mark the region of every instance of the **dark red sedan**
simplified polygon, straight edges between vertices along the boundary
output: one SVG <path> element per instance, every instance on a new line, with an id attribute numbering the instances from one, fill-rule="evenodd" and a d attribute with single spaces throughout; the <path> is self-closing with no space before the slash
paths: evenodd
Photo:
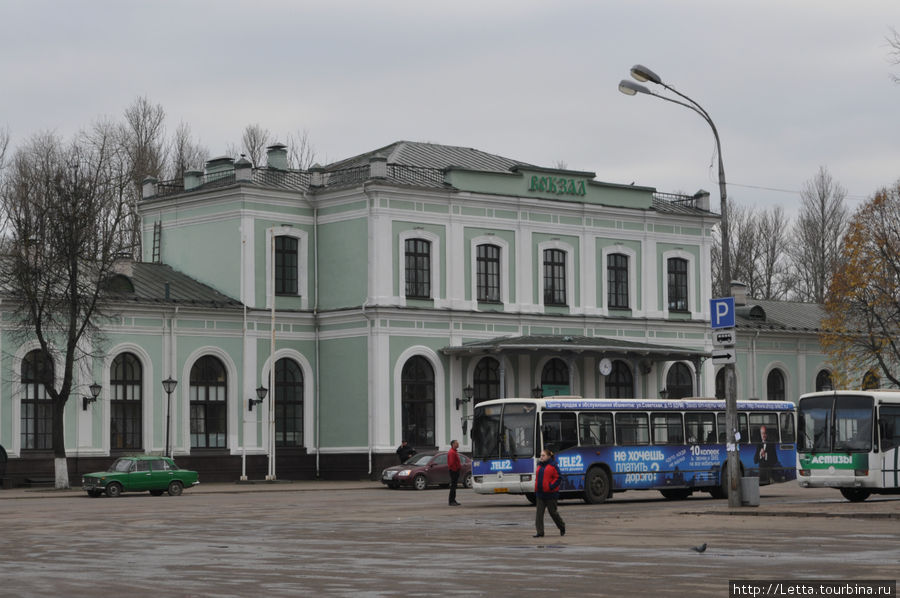
<path id="1" fill-rule="evenodd" d="M 412 456 L 404 464 L 390 467 L 383 470 L 381 478 L 382 483 L 389 487 L 395 489 L 404 486 L 409 486 L 419 490 L 423 490 L 430 486 L 446 486 L 450 484 L 450 479 L 446 451 L 418 453 Z M 460 453 L 461 468 L 459 481 L 461 486 L 468 488 L 472 488 L 472 476 L 471 472 L 472 462 L 470 458 Z"/>

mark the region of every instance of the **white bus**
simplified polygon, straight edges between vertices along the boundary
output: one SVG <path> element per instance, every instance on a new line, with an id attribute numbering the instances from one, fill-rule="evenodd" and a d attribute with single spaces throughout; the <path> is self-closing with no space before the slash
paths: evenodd
<path id="1" fill-rule="evenodd" d="M 475 406 L 473 420 L 473 487 L 476 492 L 523 494 L 532 501 L 536 461 L 543 447 L 553 449 L 562 480 L 560 489 L 562 498 L 579 497 L 590 503 L 602 503 L 616 492 L 627 490 L 659 490 L 666 499 L 684 499 L 696 491 L 706 491 L 716 497 L 725 497 L 727 488 L 725 432 L 725 401 L 710 399 L 657 400 L 653 399 L 586 399 L 578 397 L 553 397 L 540 399 L 500 399 L 484 401 Z M 796 453 L 794 403 L 778 401 L 738 401 L 739 451 L 743 476 L 759 476 L 761 485 L 795 479 Z"/>
<path id="2" fill-rule="evenodd" d="M 798 480 L 801 487 L 836 487 L 846 499 L 855 502 L 863 501 L 873 493 L 890 494 L 900 493 L 900 466 L 898 462 L 900 439 L 900 391 L 858 391 L 841 390 L 804 394 L 798 401 Z"/>

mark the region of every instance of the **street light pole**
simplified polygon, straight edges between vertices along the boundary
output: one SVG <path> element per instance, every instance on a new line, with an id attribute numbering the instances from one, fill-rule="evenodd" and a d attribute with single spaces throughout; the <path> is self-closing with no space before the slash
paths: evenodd
<path id="1" fill-rule="evenodd" d="M 169 376 L 168 378 L 162 381 L 162 383 L 164 390 L 167 394 L 167 414 L 166 437 L 166 456 L 171 458 L 172 456 L 170 441 L 171 419 L 171 413 L 172 409 L 171 400 L 171 396 L 177 384 L 177 380 L 173 379 Z"/>
<path id="2" fill-rule="evenodd" d="M 731 296 L 731 272 L 726 183 L 720 140 L 716 126 L 705 109 L 692 99 L 663 82 L 657 74 L 643 65 L 634 65 L 631 70 L 631 76 L 639 82 L 649 82 L 659 85 L 685 100 L 684 102 L 655 93 L 645 86 L 623 79 L 619 85 L 619 90 L 626 95 L 645 94 L 686 107 L 701 116 L 711 128 L 715 139 L 718 161 L 718 180 L 720 196 L 721 226 L 721 283 L 720 292 L 722 297 Z M 735 364 L 729 363 L 724 365 L 727 440 L 726 444 L 727 458 L 727 488 L 729 507 L 740 507 L 741 503 L 739 479 L 740 475 L 740 464 L 736 434 L 738 433 Z"/>

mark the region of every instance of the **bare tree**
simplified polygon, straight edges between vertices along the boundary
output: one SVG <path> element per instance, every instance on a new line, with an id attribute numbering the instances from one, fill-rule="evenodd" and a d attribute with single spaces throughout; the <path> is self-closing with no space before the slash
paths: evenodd
<path id="1" fill-rule="evenodd" d="M 148 176 L 161 177 L 165 162 L 165 111 L 160 104 L 152 104 L 146 96 L 138 97 L 125 111 L 120 143 L 128 158 L 129 176 L 132 182 L 129 205 L 130 209 L 128 227 L 131 232 L 131 245 L 136 255 L 140 256 L 141 224 L 137 209 L 137 204 L 142 195 L 141 191 L 144 179 Z"/>
<path id="2" fill-rule="evenodd" d="M 752 296 L 752 291 L 755 278 L 754 266 L 756 258 L 757 248 L 755 214 L 752 208 L 736 203 L 732 203 L 729 208 L 729 216 L 728 220 L 731 268 L 731 279 L 747 284 Z M 713 273 L 713 289 L 721 289 L 721 269 L 722 257 L 721 234 L 717 234 L 714 238 L 711 257 Z"/>
<path id="3" fill-rule="evenodd" d="M 890 34 L 886 39 L 889 46 L 888 59 L 891 64 L 896 65 L 900 65 L 900 34 L 895 28 L 891 27 L 890 30 Z M 900 83 L 900 76 L 893 74 L 890 76 L 895 83 Z"/>
<path id="4" fill-rule="evenodd" d="M 757 283 L 753 290 L 753 296 L 759 299 L 782 300 L 788 296 L 793 286 L 790 271 L 790 260 L 788 254 L 788 223 L 781 206 L 775 206 L 759 214 L 757 221 L 757 237 L 759 247 L 756 266 L 757 274 Z"/>
<path id="5" fill-rule="evenodd" d="M 287 141 L 289 166 L 294 169 L 307 170 L 315 163 L 316 157 L 316 151 L 309 139 L 308 130 L 299 130 L 294 134 L 290 134 Z"/>
<path id="6" fill-rule="evenodd" d="M 251 162 L 255 168 L 262 165 L 266 148 L 270 143 L 271 134 L 257 123 L 246 126 L 242 135 L 242 144 L 243 152 Z"/>
<path id="7" fill-rule="evenodd" d="M 791 255 L 795 269 L 797 286 L 796 291 L 800 300 L 823 303 L 833 270 L 839 255 L 841 239 L 847 226 L 848 212 L 844 204 L 846 189 L 833 179 L 825 166 L 820 168 L 815 177 L 806 182 L 801 192 L 801 210 L 793 229 Z"/>
<path id="8" fill-rule="evenodd" d="M 57 488 L 69 487 L 65 448 L 63 414 L 69 397 L 82 391 L 79 386 L 86 381 L 77 375 L 76 364 L 87 355 L 96 336 L 98 318 L 104 317 L 101 308 L 107 281 L 115 259 L 129 246 L 120 232 L 129 215 L 128 207 L 122 192 L 122 176 L 115 159 L 117 144 L 109 127 L 96 127 L 90 135 L 82 134 L 69 144 L 50 133 L 36 135 L 15 153 L 0 182 L 0 209 L 12 250 L 0 263 L 0 271 L 12 302 L 11 324 L 22 340 L 35 339 L 40 347 L 38 357 L 28 362 L 48 397 L 46 401 L 36 401 L 34 417 L 23 423 L 24 448 L 53 449 Z M 49 423 L 52 431 L 49 445 L 37 429 Z"/>
<path id="9" fill-rule="evenodd" d="M 0 171 L 2 171 L 5 165 L 6 161 L 6 154 L 9 146 L 10 140 L 10 133 L 8 127 L 3 127 L 5 128 L 0 128 Z"/>
<path id="10" fill-rule="evenodd" d="M 186 170 L 202 167 L 209 157 L 209 150 L 193 139 L 189 125 L 182 122 L 177 127 L 171 142 L 169 174 L 170 178 L 182 179 Z"/>

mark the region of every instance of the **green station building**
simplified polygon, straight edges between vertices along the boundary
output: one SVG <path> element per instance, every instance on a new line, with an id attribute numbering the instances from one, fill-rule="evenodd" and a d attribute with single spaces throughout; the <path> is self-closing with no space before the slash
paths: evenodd
<path id="1" fill-rule="evenodd" d="M 71 399 L 66 408 L 66 439 L 72 484 L 86 471 L 106 468 L 112 456 L 140 453 L 172 453 L 181 465 L 201 471 L 201 480 L 345 478 L 377 477 L 404 438 L 419 450 L 447 447 L 453 438 L 471 448 L 465 424 L 477 402 L 496 397 L 571 395 L 602 397 L 715 396 L 718 368 L 710 358 L 711 246 L 718 215 L 710 211 L 707 191 L 690 196 L 660 193 L 652 187 L 599 182 L 594 173 L 542 167 L 469 148 L 403 141 L 323 167 L 289 170 L 285 145 L 269 146 L 266 165 L 255 167 L 245 159 L 216 158 L 177 181 L 146 180 L 141 204 L 143 260 L 121 262 L 114 280 L 116 315 L 90 347 L 94 360 L 81 364 L 79 392 L 88 397 L 92 383 L 101 386 L 96 401 Z M 817 339 L 819 306 L 738 299 L 738 399 L 791 399 L 825 384 L 828 374 Z M 39 358 L 35 343 L 18 345 L 0 328 L 0 443 L 8 455 L 6 485 L 52 475 L 47 393 L 31 378 Z"/>

